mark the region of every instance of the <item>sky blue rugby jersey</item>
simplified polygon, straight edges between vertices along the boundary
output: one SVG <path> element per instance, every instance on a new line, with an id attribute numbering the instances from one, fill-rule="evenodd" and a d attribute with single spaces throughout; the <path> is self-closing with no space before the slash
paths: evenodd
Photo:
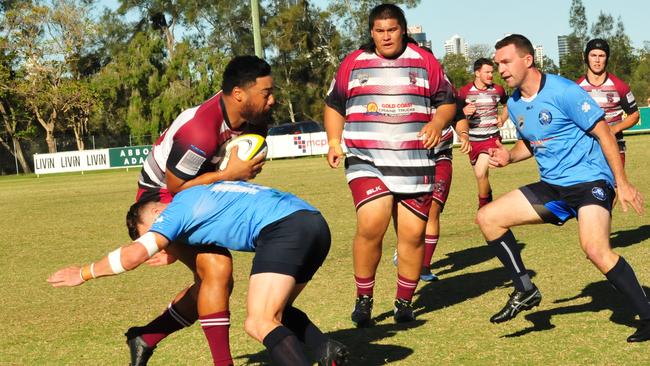
<path id="1" fill-rule="evenodd" d="M 208 185 L 197 186 L 181 191 L 155 221 L 150 230 L 159 233 L 171 241 L 177 240 L 190 245 L 216 245 L 237 251 L 255 251 L 255 242 L 261 230 L 268 225 L 300 210 L 319 211 L 312 206 L 292 194 L 245 182 L 223 181 Z"/>
<path id="2" fill-rule="evenodd" d="M 538 166 L 541 180 L 554 185 L 567 186 L 597 180 L 605 180 L 613 185 L 613 176 L 597 139 L 589 133 L 596 123 L 604 117 L 604 112 L 592 98 L 574 82 L 559 76 L 543 74 L 540 90 L 532 100 L 525 100 L 517 88 L 507 103 L 509 115 L 517 130 L 518 138 L 529 141 Z"/>

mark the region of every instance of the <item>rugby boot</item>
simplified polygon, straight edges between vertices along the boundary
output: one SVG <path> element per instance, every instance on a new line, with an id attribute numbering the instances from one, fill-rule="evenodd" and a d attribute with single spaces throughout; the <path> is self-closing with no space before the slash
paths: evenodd
<path id="1" fill-rule="evenodd" d="M 499 311 L 490 318 L 491 323 L 501 323 L 513 319 L 520 312 L 524 310 L 529 310 L 539 305 L 541 301 L 542 297 L 541 293 L 534 284 L 532 289 L 528 291 L 519 291 L 515 290 L 511 295 L 505 306 Z"/>
<path id="2" fill-rule="evenodd" d="M 431 272 L 430 268 L 426 267 L 422 267 L 421 273 L 420 275 L 420 279 L 425 282 L 429 282 L 438 281 L 439 279 L 436 275 Z"/>
<path id="3" fill-rule="evenodd" d="M 627 342 L 642 342 L 650 340 L 650 319 L 645 319 L 647 320 L 642 320 L 640 325 L 636 332 L 631 335 L 627 338 Z"/>
<path id="4" fill-rule="evenodd" d="M 351 319 L 354 324 L 359 328 L 371 326 L 372 324 L 371 314 L 373 305 L 373 300 L 372 296 L 365 295 L 357 296 L 354 309 L 351 315 Z"/>
<path id="5" fill-rule="evenodd" d="M 325 344 L 322 351 L 323 355 L 318 361 L 318 366 L 344 366 L 349 364 L 349 352 L 346 346 L 339 342 L 330 338 Z"/>
<path id="6" fill-rule="evenodd" d="M 401 323 L 413 321 L 415 320 L 415 317 L 411 301 L 406 300 L 397 298 L 394 304 L 395 305 L 394 312 L 394 319 L 396 323 Z"/>
<path id="7" fill-rule="evenodd" d="M 130 351 L 130 355 L 131 359 L 130 366 L 146 366 L 149 359 L 151 357 L 156 346 L 150 347 L 146 343 L 138 332 L 139 328 L 134 326 L 133 328 L 129 328 L 125 335 L 127 338 L 126 342 L 128 346 Z"/>

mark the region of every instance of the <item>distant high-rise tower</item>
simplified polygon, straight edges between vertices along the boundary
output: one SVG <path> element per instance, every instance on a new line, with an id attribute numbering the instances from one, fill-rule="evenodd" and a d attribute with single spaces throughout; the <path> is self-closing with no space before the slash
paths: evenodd
<path id="1" fill-rule="evenodd" d="M 417 25 L 412 27 L 408 27 L 408 34 L 417 42 L 419 46 L 424 47 L 431 49 L 431 41 L 426 39 L 426 33 L 423 32 L 422 27 L 421 25 Z"/>
<path id="2" fill-rule="evenodd" d="M 542 68 L 544 65 L 544 49 L 542 45 L 535 45 L 534 50 L 535 48 L 535 63 L 538 68 Z"/>
<path id="3" fill-rule="evenodd" d="M 467 59 L 468 55 L 468 43 L 462 38 L 458 34 L 452 36 L 449 40 L 445 41 L 444 49 L 446 54 L 463 54 Z"/>
<path id="4" fill-rule="evenodd" d="M 560 35 L 559 37 L 558 35 L 558 51 L 560 63 L 562 63 L 563 58 L 569 53 L 568 36 L 564 35 Z"/>

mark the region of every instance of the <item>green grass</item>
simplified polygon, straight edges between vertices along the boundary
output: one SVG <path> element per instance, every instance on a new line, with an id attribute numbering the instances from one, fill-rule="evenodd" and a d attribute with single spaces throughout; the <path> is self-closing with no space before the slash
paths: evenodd
<path id="1" fill-rule="evenodd" d="M 322 210 L 333 232 L 333 246 L 327 261 L 297 302 L 318 326 L 352 348 L 354 365 L 443 365 L 452 364 L 475 365 L 648 365 L 648 344 L 627 344 L 624 339 L 634 331 L 632 313 L 596 269 L 585 258 L 578 245 L 576 221 L 571 221 L 562 228 L 546 225 L 522 227 L 513 230 L 524 247 L 523 256 L 544 296 L 541 306 L 503 325 L 491 325 L 487 318 L 502 306 L 510 292 L 505 275 L 485 244 L 473 220 L 476 204 L 475 182 L 465 155 L 456 154 L 451 194 L 442 219 L 442 236 L 434 260 L 435 272 L 442 276 L 438 283 L 420 284 L 415 302 L 418 318 L 412 325 L 395 325 L 391 317 L 396 275 L 391 259 L 396 237 L 391 228 L 387 234 L 376 286 L 374 315 L 380 319 L 375 328 L 354 330 L 349 319 L 354 297 L 350 244 L 355 230 L 354 210 L 342 169 L 330 170 L 322 157 L 269 161 L 256 182 L 296 193 Z M 162 268 L 142 268 L 120 276 L 94 281 L 76 288 L 56 289 L 49 287 L 44 278 L 60 267 L 94 261 L 128 240 L 123 215 L 134 198 L 138 171 L 133 169 L 90 173 L 0 178 L 0 232 L 4 233 L 0 242 L 0 312 L 3 326 L 0 335 L 0 364 L 17 365 L 127 365 L 128 353 L 122 333 L 130 326 L 140 325 L 159 314 L 180 288 L 192 282 L 189 272 L 180 264 Z M 650 228 L 647 217 L 623 212 L 618 207 L 614 214 L 612 242 L 634 267 L 642 282 L 650 286 Z M 231 348 L 238 364 L 264 364 L 267 360 L 263 347 L 244 333 L 245 299 L 251 254 L 234 253 L 236 285 L 232 298 Z M 159 344 L 150 365 L 210 365 L 210 353 L 198 324 L 175 334 Z M 631 181 L 650 197 L 650 173 L 647 150 L 650 136 L 629 136 L 628 171 Z M 496 196 L 538 179 L 533 160 L 490 173 Z"/>

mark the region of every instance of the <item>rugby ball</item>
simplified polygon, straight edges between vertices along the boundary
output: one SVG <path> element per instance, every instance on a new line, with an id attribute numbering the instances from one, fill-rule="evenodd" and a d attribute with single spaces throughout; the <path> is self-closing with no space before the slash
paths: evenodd
<path id="1" fill-rule="evenodd" d="M 268 148 L 264 137 L 256 134 L 243 134 L 233 139 L 225 145 L 225 154 L 219 165 L 219 170 L 224 170 L 227 166 L 229 159 L 230 161 L 231 150 L 236 146 L 238 146 L 237 155 L 239 159 L 246 161 L 250 160 L 257 156 L 262 155 L 266 156 Z"/>

